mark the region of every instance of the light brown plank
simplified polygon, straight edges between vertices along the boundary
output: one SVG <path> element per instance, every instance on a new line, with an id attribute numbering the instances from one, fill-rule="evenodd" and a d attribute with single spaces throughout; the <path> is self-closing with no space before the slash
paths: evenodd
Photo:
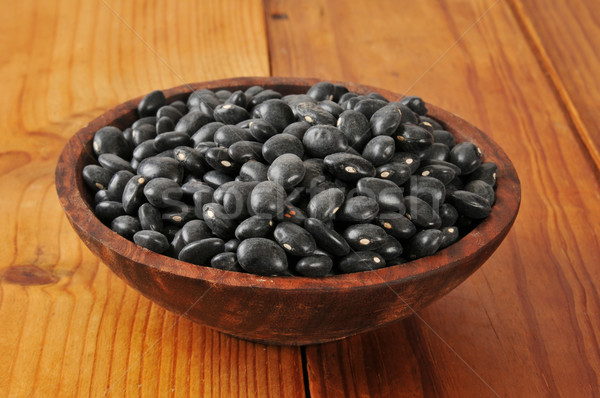
<path id="1" fill-rule="evenodd" d="M 571 120 L 595 163 L 600 167 L 600 131 L 597 127 L 600 123 L 600 81 L 598 77 L 600 65 L 600 9 L 597 2 L 590 0 L 580 0 L 565 2 L 555 1 L 551 2 L 511 0 L 510 3 L 525 32 L 557 92 L 565 104 Z"/>
<path id="2" fill-rule="evenodd" d="M 224 397 L 249 396 L 296 397 L 304 394 L 300 349 L 274 348 L 240 341 L 193 324 L 164 311 L 136 293 L 96 260 L 75 235 L 62 212 L 55 193 L 53 175 L 56 160 L 67 139 L 96 115 L 123 101 L 156 89 L 192 82 L 243 75 L 269 75 L 269 67 L 262 1 L 140 2 L 99 1 L 26 1 L 0 4 L 0 76 L 3 93 L 0 99 L 0 217 L 3 221 L 0 245 L 0 375 L 0 396 L 185 396 Z"/>
<path id="3" fill-rule="evenodd" d="M 411 319 L 347 341 L 307 349 L 311 394 L 315 397 L 390 396 L 456 396 L 514 396 L 599 396 L 600 348 L 598 344 L 600 306 L 598 269 L 600 225 L 597 172 L 577 140 L 564 106 L 542 70 L 508 3 L 488 0 L 426 2 L 314 1 L 312 8 L 292 1 L 271 1 L 266 9 L 273 75 L 308 75 L 326 79 L 350 80 L 416 95 L 458 114 L 490 134 L 503 147 L 513 161 L 522 181 L 522 205 L 516 224 L 506 240 L 483 268 L 456 290 L 421 313 L 423 320 Z"/>

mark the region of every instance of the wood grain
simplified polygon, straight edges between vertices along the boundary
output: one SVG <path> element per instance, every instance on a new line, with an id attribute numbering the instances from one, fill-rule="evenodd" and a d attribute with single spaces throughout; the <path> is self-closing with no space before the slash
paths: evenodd
<path id="1" fill-rule="evenodd" d="M 521 177 L 523 200 L 519 217 L 507 240 L 484 266 L 459 288 L 420 314 L 423 320 L 406 321 L 348 341 L 307 349 L 311 396 L 387 396 L 385 391 L 372 386 L 374 377 L 398 396 L 495 396 L 599 396 L 600 349 L 598 345 L 600 310 L 598 259 L 600 255 L 600 216 L 598 201 L 599 186 L 594 165 L 585 154 L 560 97 L 549 83 L 511 8 L 503 1 L 439 1 L 434 8 L 426 2 L 414 2 L 397 7 L 395 3 L 320 1 L 307 8 L 291 1 L 271 1 L 266 8 L 273 75 L 302 74 L 327 79 L 356 80 L 376 86 L 423 96 L 426 100 L 457 113 L 491 135 L 507 151 Z M 403 354 L 417 367 L 410 382 L 394 375 Z"/>
<path id="2" fill-rule="evenodd" d="M 566 108 L 572 122 L 595 163 L 600 169 L 600 132 L 598 128 L 600 121 L 600 82 L 597 77 L 600 65 L 600 10 L 596 2 L 588 0 L 581 0 L 566 2 L 553 2 L 549 7 L 547 2 L 510 0 L 513 10 L 532 46 Z"/>
<path id="3" fill-rule="evenodd" d="M 261 1 L 150 2 L 124 2 L 108 1 L 27 1 L 0 4 L 0 63 L 3 94 L 0 100 L 0 215 L 3 221 L 0 249 L 0 354 L 0 397 L 42 396 L 184 396 L 224 397 L 247 396 L 297 397 L 304 394 L 300 349 L 267 347 L 238 340 L 204 328 L 166 312 L 129 288 L 87 250 L 69 225 L 56 197 L 53 172 L 59 153 L 69 137 L 96 116 L 112 106 L 155 89 L 196 81 L 243 75 L 269 75 L 269 66 L 262 5 Z"/>

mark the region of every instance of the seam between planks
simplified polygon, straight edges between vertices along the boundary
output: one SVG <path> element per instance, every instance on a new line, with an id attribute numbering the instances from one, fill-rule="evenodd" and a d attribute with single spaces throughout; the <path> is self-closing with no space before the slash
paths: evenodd
<path id="1" fill-rule="evenodd" d="M 263 17 L 264 29 L 266 41 L 268 64 L 269 71 L 268 72 L 268 76 L 273 76 L 272 58 L 271 53 L 271 38 L 269 26 L 269 11 L 270 9 L 269 0 L 262 0 L 263 10 Z"/>
<path id="2" fill-rule="evenodd" d="M 541 39 L 527 14 L 522 7 L 521 0 L 508 0 L 509 7 L 523 34 L 526 41 L 532 50 L 540 66 L 545 73 L 552 89 L 558 98 L 559 102 L 563 105 L 567 119 L 576 133 L 577 140 L 583 147 L 583 151 L 589 158 L 594 167 L 595 174 L 600 178 L 600 153 L 593 143 L 588 130 L 582 120 L 577 109 L 554 66 L 550 57 L 546 51 Z"/>

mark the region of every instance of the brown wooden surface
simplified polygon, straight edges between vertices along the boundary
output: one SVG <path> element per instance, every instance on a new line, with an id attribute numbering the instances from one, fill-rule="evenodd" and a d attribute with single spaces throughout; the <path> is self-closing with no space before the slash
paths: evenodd
<path id="1" fill-rule="evenodd" d="M 0 102 L 0 214 L 3 219 L 0 250 L 0 354 L 0 396 L 266 396 L 304 396 L 306 382 L 310 396 L 414 396 L 599 397 L 600 345 L 599 248 L 600 224 L 598 172 L 587 151 L 597 143 L 597 50 L 597 8 L 592 0 L 569 4 L 570 11 L 560 2 L 461 0 L 429 2 L 255 1 L 158 2 L 76 1 L 27 1 L 0 4 L 2 95 Z M 340 342 L 300 349 L 278 348 L 243 342 L 180 319 L 146 300 L 116 277 L 82 245 L 63 214 L 54 190 L 53 171 L 59 153 L 68 138 L 84 124 L 112 106 L 156 88 L 166 88 L 189 82 L 244 75 L 264 75 L 312 76 L 325 79 L 349 80 L 416 95 L 462 116 L 492 136 L 510 156 L 521 177 L 523 198 L 520 213 L 512 232 L 484 267 L 441 301 L 405 321 Z M 303 353 L 307 378 L 303 376 Z"/>

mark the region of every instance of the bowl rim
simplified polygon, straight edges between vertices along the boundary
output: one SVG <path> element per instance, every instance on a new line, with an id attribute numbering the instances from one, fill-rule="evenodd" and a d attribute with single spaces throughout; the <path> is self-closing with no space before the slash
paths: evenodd
<path id="1" fill-rule="evenodd" d="M 134 111 L 143 95 L 116 106 L 94 119 L 70 138 L 60 154 L 55 173 L 55 183 L 60 202 L 70 222 L 87 245 L 87 238 L 103 245 L 112 252 L 131 260 L 141 267 L 149 267 L 160 273 L 185 278 L 202 280 L 211 284 L 238 287 L 264 288 L 278 290 L 298 290 L 317 291 L 347 289 L 364 289 L 410 279 L 427 277 L 432 273 L 443 272 L 485 252 L 490 245 L 496 247 L 508 232 L 513 224 L 519 210 L 521 197 L 520 184 L 516 170 L 505 152 L 486 134 L 461 118 L 432 104 L 427 103 L 428 115 L 441 122 L 455 137 L 459 143 L 467 138 L 483 150 L 485 161 L 494 161 L 498 167 L 498 175 L 495 204 L 490 215 L 469 233 L 454 244 L 430 256 L 401 264 L 368 271 L 317 278 L 298 276 L 266 276 L 222 270 L 188 263 L 150 251 L 122 237 L 103 224 L 95 215 L 80 190 L 83 186 L 81 180 L 82 156 L 91 154 L 91 139 L 97 130 Z M 227 89 L 232 91 L 257 85 L 282 91 L 292 90 L 296 87 L 309 87 L 322 80 L 314 78 L 274 77 L 241 77 L 186 84 L 163 90 L 167 99 L 188 94 L 192 91 L 204 88 L 213 90 Z M 342 84 L 352 91 L 360 93 L 376 92 L 391 101 L 397 101 L 405 96 L 383 89 L 357 83 L 328 80 L 335 84 Z"/>

